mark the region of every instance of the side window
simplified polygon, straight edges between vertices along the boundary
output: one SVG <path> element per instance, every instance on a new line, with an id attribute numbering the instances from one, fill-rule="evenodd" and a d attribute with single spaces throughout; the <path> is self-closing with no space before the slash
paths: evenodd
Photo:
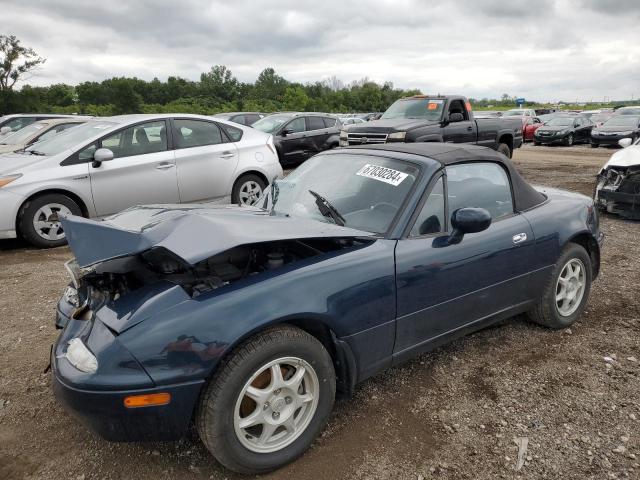
<path id="1" fill-rule="evenodd" d="M 411 237 L 426 235 L 442 232 L 445 228 L 445 204 L 443 186 L 443 177 L 440 177 L 432 189 L 417 218 L 410 232 Z"/>
<path id="2" fill-rule="evenodd" d="M 97 148 L 96 144 L 92 144 L 86 147 L 78 153 L 78 158 L 80 162 L 80 163 L 85 162 L 87 162 L 93 160 L 95 151 L 97 150 Z"/>
<path id="3" fill-rule="evenodd" d="M 285 129 L 290 131 L 292 133 L 297 133 L 304 132 L 306 128 L 305 126 L 305 122 L 304 117 L 298 117 L 291 121 L 286 125 Z"/>
<path id="4" fill-rule="evenodd" d="M 243 115 L 237 115 L 230 118 L 230 121 L 241 124 L 246 125 L 246 117 Z"/>
<path id="5" fill-rule="evenodd" d="M 513 205 L 510 181 L 504 169 L 499 164 L 482 162 L 449 166 L 446 170 L 447 176 L 447 194 L 449 215 L 459 208 L 472 207 L 487 209 L 494 220 L 513 214 Z"/>
<path id="6" fill-rule="evenodd" d="M 218 126 L 224 130 L 229 138 L 234 142 L 240 141 L 243 135 L 243 131 L 241 129 L 224 124 L 220 125 L 219 123 Z"/>
<path id="7" fill-rule="evenodd" d="M 323 118 L 325 126 L 327 128 L 335 127 L 337 122 L 336 119 L 328 117 Z"/>
<path id="8" fill-rule="evenodd" d="M 197 120 L 177 119 L 174 121 L 176 136 L 176 148 L 187 148 L 219 144 L 223 142 L 221 131 L 215 123 Z"/>
<path id="9" fill-rule="evenodd" d="M 125 129 L 104 138 L 101 142 L 101 147 L 111 149 L 114 154 L 114 158 L 119 158 L 154 153 L 167 150 L 167 139 L 165 121 L 156 121 L 136 125 Z"/>
<path id="10" fill-rule="evenodd" d="M 248 114 L 250 115 L 245 115 L 245 125 L 249 126 L 256 122 L 260 119 L 260 116 L 256 114 Z"/>
<path id="11" fill-rule="evenodd" d="M 468 120 L 468 114 L 466 108 L 464 104 L 461 100 L 453 100 L 450 105 L 449 108 L 449 114 L 454 113 L 461 113 L 463 116 L 464 120 Z"/>
<path id="12" fill-rule="evenodd" d="M 323 120 L 322 117 L 314 116 L 305 117 L 307 118 L 307 131 L 312 130 L 320 130 L 325 128 L 325 125 Z"/>

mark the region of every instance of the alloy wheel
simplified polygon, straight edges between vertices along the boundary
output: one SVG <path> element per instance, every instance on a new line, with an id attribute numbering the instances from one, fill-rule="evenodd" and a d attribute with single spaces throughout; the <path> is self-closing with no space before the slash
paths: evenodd
<path id="1" fill-rule="evenodd" d="M 294 442 L 305 430 L 313 418 L 317 408 L 319 399 L 319 379 L 312 366 L 302 359 L 294 357 L 284 357 L 272 361 L 259 368 L 245 384 L 236 402 L 233 419 L 236 436 L 242 445 L 249 450 L 258 453 L 269 453 L 279 451 Z"/>
<path id="2" fill-rule="evenodd" d="M 60 240 L 66 237 L 62 228 L 60 220 L 60 215 L 71 215 L 72 213 L 69 208 L 62 204 L 56 203 L 50 203 L 43 206 L 36 211 L 33 218 L 33 225 L 35 230 L 38 235 L 46 240 L 53 241 Z"/>
<path id="3" fill-rule="evenodd" d="M 257 182 L 250 180 L 243 183 L 240 188 L 239 192 L 239 196 L 240 204 L 245 205 L 255 205 L 259 200 L 262 195 L 263 191 L 261 186 Z"/>
<path id="4" fill-rule="evenodd" d="M 560 315 L 566 317 L 571 315 L 577 310 L 580 305 L 584 295 L 586 283 L 586 271 L 583 262 L 577 258 L 573 258 L 566 263 L 562 269 L 557 281 L 556 290 L 556 306 Z"/>

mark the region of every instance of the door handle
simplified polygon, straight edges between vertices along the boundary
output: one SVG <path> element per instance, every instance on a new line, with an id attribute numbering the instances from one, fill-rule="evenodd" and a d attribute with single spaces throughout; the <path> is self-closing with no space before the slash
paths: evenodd
<path id="1" fill-rule="evenodd" d="M 174 167 L 174 164 L 172 163 L 159 163 L 155 168 L 159 170 L 166 170 Z"/>
<path id="2" fill-rule="evenodd" d="M 527 234 L 523 232 L 524 233 L 519 233 L 513 236 L 512 239 L 514 244 L 518 244 L 523 242 L 527 240 Z"/>
<path id="3" fill-rule="evenodd" d="M 472 126 L 468 126 L 467 129 L 467 131 L 472 131 L 473 130 Z"/>
<path id="4" fill-rule="evenodd" d="M 221 153 L 221 158 L 230 158 L 235 156 L 235 153 L 230 151 L 226 151 Z"/>

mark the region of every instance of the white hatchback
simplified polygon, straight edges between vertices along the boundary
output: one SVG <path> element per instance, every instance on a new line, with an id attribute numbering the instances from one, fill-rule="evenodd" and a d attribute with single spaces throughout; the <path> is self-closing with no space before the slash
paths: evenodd
<path id="1" fill-rule="evenodd" d="M 104 217 L 135 205 L 164 203 L 169 204 L 217 201 L 253 205 L 257 203 L 267 185 L 275 178 L 283 175 L 271 135 L 220 119 L 190 114 L 164 114 L 160 115 L 131 115 L 97 118 L 32 146 L 19 153 L 0 155 L 0 238 L 14 238 L 19 235 L 36 246 L 47 247 L 62 245 L 66 240 L 57 215 L 69 213 L 89 217 Z"/>

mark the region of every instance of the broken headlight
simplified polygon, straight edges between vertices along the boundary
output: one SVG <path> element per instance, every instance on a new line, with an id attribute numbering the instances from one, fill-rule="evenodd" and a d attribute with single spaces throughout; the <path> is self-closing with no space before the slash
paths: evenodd
<path id="1" fill-rule="evenodd" d="M 74 338 L 68 342 L 67 350 L 64 356 L 74 367 L 83 372 L 88 373 L 95 373 L 98 367 L 98 363 L 96 358 L 83 342 L 80 338 Z"/>
<path id="2" fill-rule="evenodd" d="M 77 289 L 70 285 L 66 287 L 63 293 L 63 297 L 66 302 L 72 305 L 77 308 L 80 306 L 79 297 Z"/>

